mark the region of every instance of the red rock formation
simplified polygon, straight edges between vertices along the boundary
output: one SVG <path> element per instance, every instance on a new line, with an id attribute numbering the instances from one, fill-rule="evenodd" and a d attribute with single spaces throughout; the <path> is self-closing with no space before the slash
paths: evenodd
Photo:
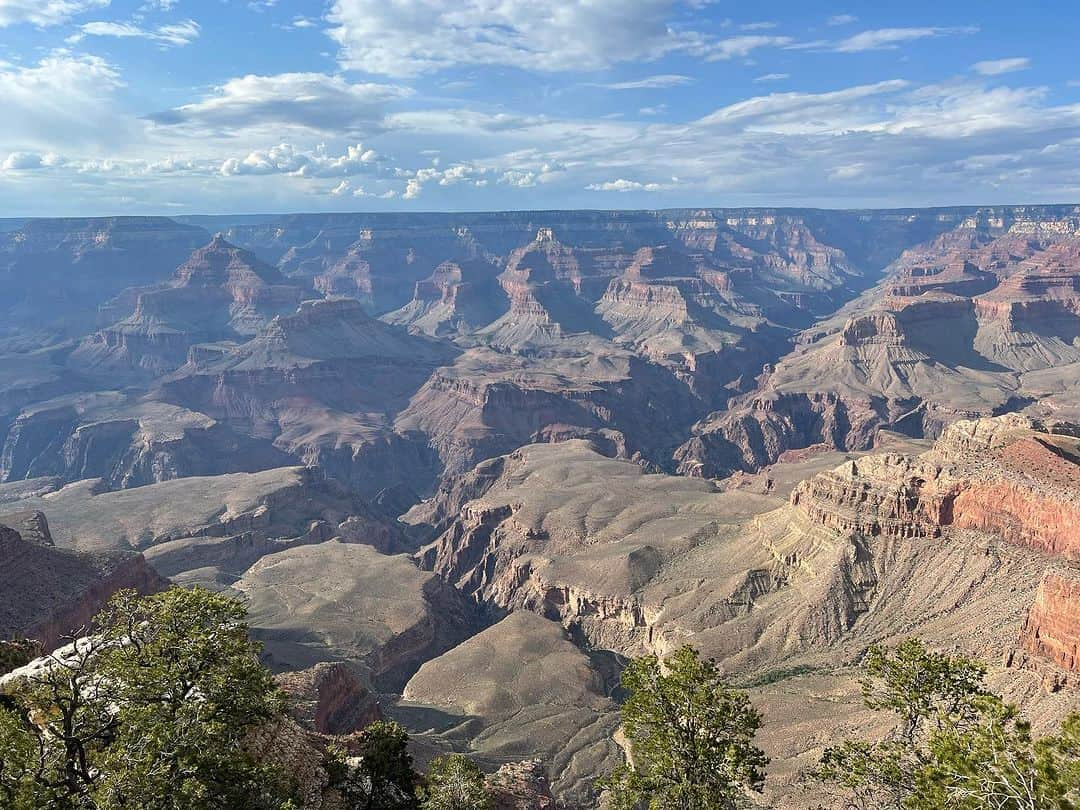
<path id="1" fill-rule="evenodd" d="M 1042 676 L 1043 685 L 1052 691 L 1067 687 L 1080 689 L 1080 579 L 1075 572 L 1050 571 L 1042 581 L 1019 636 L 1019 649 L 1008 655 L 1007 664 L 1017 668 L 1033 670 Z"/>
<path id="2" fill-rule="evenodd" d="M 937 537 L 949 519 L 949 513 L 959 484 L 938 466 L 900 455 L 886 454 L 848 462 L 835 470 L 819 474 L 797 485 L 790 498 L 792 504 L 799 507 L 816 522 L 838 532 L 899 538 Z"/>
<path id="3" fill-rule="evenodd" d="M 0 593 L 5 597 L 0 602 L 0 637 L 26 637 L 36 639 L 47 652 L 61 643 L 64 636 L 87 626 L 112 594 L 121 589 L 129 588 L 144 593 L 154 593 L 169 584 L 149 566 L 141 554 L 113 555 L 80 554 L 37 542 L 24 541 L 20 533 L 0 524 Z"/>
<path id="4" fill-rule="evenodd" d="M 278 270 L 265 264 L 252 254 L 227 243 L 219 234 L 207 245 L 195 251 L 176 271 L 168 283 L 135 291 L 135 310 L 130 316 L 86 338 L 71 357 L 73 361 L 90 369 L 115 375 L 124 372 L 158 375 L 174 370 L 184 363 L 192 346 L 199 343 L 242 339 L 255 334 L 275 316 L 293 312 L 304 296 L 304 288 L 287 282 Z"/>
<path id="5" fill-rule="evenodd" d="M 276 680 L 289 699 L 289 709 L 294 718 L 304 727 L 321 734 L 344 735 L 353 733 L 383 717 L 374 694 L 365 685 L 356 670 L 348 664 L 339 662 L 324 662 L 304 671 L 284 673 L 276 676 Z"/>
<path id="6" fill-rule="evenodd" d="M 948 430 L 933 450 L 919 457 L 885 454 L 862 458 L 800 483 L 792 492 L 791 501 L 818 523 L 838 531 L 899 538 L 937 537 L 944 527 L 974 529 L 1018 545 L 1024 545 L 1071 560 L 1080 560 L 1080 463 L 1052 441 L 1073 443 L 1077 440 L 1038 433 L 1036 425 L 1015 416 L 960 423 Z"/>

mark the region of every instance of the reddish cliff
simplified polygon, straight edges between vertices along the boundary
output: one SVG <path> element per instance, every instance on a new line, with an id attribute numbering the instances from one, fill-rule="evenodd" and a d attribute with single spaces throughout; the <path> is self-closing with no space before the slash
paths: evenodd
<path id="1" fill-rule="evenodd" d="M 1040 585 L 1019 637 L 1019 649 L 1009 655 L 1007 662 L 1010 666 L 1032 670 L 1040 674 L 1045 687 L 1055 691 L 1063 687 L 1080 688 L 1080 577 L 1076 572 L 1052 571 L 1046 575 Z"/>
<path id="2" fill-rule="evenodd" d="M 134 589 L 142 593 L 153 593 L 169 584 L 149 566 L 141 554 L 113 555 L 90 555 L 59 549 L 39 541 L 26 540 L 19 532 L 0 524 L 0 592 L 5 596 L 0 605 L 0 637 L 33 637 L 47 651 L 59 646 L 64 636 L 87 626 L 112 594 L 121 589 Z"/>
<path id="3" fill-rule="evenodd" d="M 973 529 L 1018 545 L 1024 545 L 1071 560 L 1080 560 L 1080 457 L 1073 454 L 1080 443 L 1074 438 L 1041 433 L 1035 424 L 1012 416 L 960 423 L 946 431 L 933 450 L 920 457 L 884 454 L 852 461 L 800 483 L 792 492 L 791 501 L 818 523 L 838 531 L 894 537 L 937 537 L 945 526 Z"/>
<path id="4" fill-rule="evenodd" d="M 375 696 L 364 683 L 354 667 L 342 662 L 322 662 L 304 671 L 283 673 L 275 677 L 279 685 L 289 698 L 289 708 L 294 718 L 304 727 L 320 734 L 341 735 L 352 733 L 383 717 Z"/>

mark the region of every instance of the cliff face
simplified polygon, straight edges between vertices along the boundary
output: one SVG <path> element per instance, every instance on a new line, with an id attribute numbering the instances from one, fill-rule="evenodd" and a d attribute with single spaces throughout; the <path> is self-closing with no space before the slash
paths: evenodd
<path id="1" fill-rule="evenodd" d="M 1080 237 L 1074 217 L 1026 218 L 1021 216 L 970 220 L 926 243 L 906 250 L 888 270 L 886 280 L 831 319 L 815 326 L 797 339 L 797 349 L 759 378 L 758 389 L 698 425 L 692 438 L 675 454 L 682 472 L 718 476 L 734 470 L 752 470 L 775 461 L 784 450 L 822 442 L 841 450 L 871 447 L 875 431 L 884 428 L 933 439 L 951 422 L 1028 408 L 1034 415 L 1076 418 L 1073 374 L 1066 371 L 1080 361 L 1077 321 L 1080 305 Z M 825 430 L 829 421 L 839 424 L 842 430 Z"/>
<path id="2" fill-rule="evenodd" d="M 1010 666 L 1034 671 L 1039 675 L 1045 688 L 1055 691 L 1065 688 L 1080 688 L 1080 578 L 1073 572 L 1063 570 L 1048 573 L 1042 581 L 1019 635 L 1019 648 L 1009 654 L 1006 661 Z"/>
<path id="3" fill-rule="evenodd" d="M 33 515 L 28 540 L 9 526 L 0 525 L 0 591 L 5 595 L 0 607 L 0 635 L 6 638 L 25 637 L 38 641 L 46 652 L 61 644 L 65 636 L 87 627 L 112 594 L 121 589 L 134 589 L 141 593 L 152 593 L 166 586 L 167 582 L 150 567 L 141 554 L 91 555 L 62 550 L 52 546 L 45 519 Z"/>
<path id="4" fill-rule="evenodd" d="M 20 228 L 0 234 L 0 304 L 4 325 L 0 329 L 0 346 L 24 343 L 29 336 L 50 343 L 79 338 L 99 325 L 99 309 L 130 286 L 163 282 L 187 256 L 210 238 L 205 230 L 161 217 L 116 217 L 112 218 L 31 220 Z"/>
<path id="5" fill-rule="evenodd" d="M 791 494 L 791 502 L 818 523 L 837 531 L 898 538 L 937 537 L 945 527 L 972 529 L 1071 560 L 1080 560 L 1080 497 L 1080 457 L 1076 438 L 1040 432 L 1038 424 L 1016 417 L 959 423 L 947 429 L 933 450 L 918 458 L 886 454 L 859 459 L 800 483 Z"/>
<path id="6" fill-rule="evenodd" d="M 236 340 L 254 335 L 275 316 L 293 312 L 304 295 L 303 287 L 288 283 L 280 273 L 251 254 L 233 246 L 218 235 L 207 245 L 193 252 L 167 283 L 130 292 L 135 298 L 134 313 L 85 339 L 71 356 L 71 361 L 80 368 L 107 375 L 161 376 L 183 365 L 191 347 L 197 344 Z"/>
<path id="7" fill-rule="evenodd" d="M 139 402 L 115 393 L 64 398 L 27 408 L 15 418 L 0 449 L 0 481 L 13 481 L 51 475 L 70 481 L 92 478 L 101 479 L 107 488 L 120 489 L 196 475 L 210 475 L 270 468 L 288 463 L 289 458 L 266 442 L 241 435 L 203 414 L 160 403 Z"/>
<path id="8" fill-rule="evenodd" d="M 506 453 L 526 443 L 606 434 L 630 456 L 656 463 L 664 461 L 696 414 L 699 400 L 671 371 L 621 350 L 602 357 L 587 346 L 552 354 L 511 356 L 479 348 L 464 353 L 453 366 L 436 370 L 397 418 L 394 427 L 405 435 L 422 434 L 439 455 L 444 470 L 454 474 L 463 472 L 483 459 Z"/>
<path id="9" fill-rule="evenodd" d="M 339 662 L 323 662 L 303 671 L 283 673 L 276 677 L 278 684 L 288 697 L 290 714 L 304 727 L 320 734 L 345 735 L 358 731 L 383 717 L 376 697 L 364 683 L 360 673 L 348 664 Z"/>

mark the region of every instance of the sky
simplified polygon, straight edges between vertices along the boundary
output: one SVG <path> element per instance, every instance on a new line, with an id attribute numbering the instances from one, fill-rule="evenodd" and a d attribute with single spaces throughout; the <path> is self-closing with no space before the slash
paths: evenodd
<path id="1" fill-rule="evenodd" d="M 824 3 L 811 0 L 736 3 L 719 0 L 0 0 L 0 216 L 617 208 L 744 206 L 888 207 L 1080 201 L 1080 3 L 977 0 Z"/>

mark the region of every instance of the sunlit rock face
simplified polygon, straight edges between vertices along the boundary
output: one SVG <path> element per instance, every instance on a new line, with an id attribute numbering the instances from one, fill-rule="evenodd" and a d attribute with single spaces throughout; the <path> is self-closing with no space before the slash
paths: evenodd
<path id="1" fill-rule="evenodd" d="M 1080 212 L 1070 206 L 846 212 L 772 209 L 311 215 L 41 221 L 10 225 L 0 236 L 0 592 L 19 596 L 0 607 L 0 633 L 33 633 L 50 643 L 86 621 L 115 588 L 201 585 L 245 599 L 264 660 L 292 698 L 292 714 L 260 731 L 260 751 L 296 769 L 314 808 L 326 791 L 323 748 L 380 716 L 405 722 L 420 766 L 435 754 L 464 750 L 487 770 L 500 807 L 594 806 L 594 779 L 618 761 L 618 677 L 627 657 L 693 645 L 749 690 L 766 719 L 759 738 L 772 760 L 765 804 L 801 810 L 820 802 L 797 778 L 851 731 L 889 732 L 862 707 L 854 674 L 867 646 L 918 635 L 934 648 L 972 654 L 987 663 L 989 684 L 1045 733 L 1075 704 L 1080 354 Z"/>
<path id="2" fill-rule="evenodd" d="M 833 316 L 803 332 L 795 351 L 761 376 L 756 390 L 698 424 L 691 439 L 675 453 L 680 471 L 706 476 L 759 468 L 776 460 L 783 451 L 823 442 L 839 449 L 869 448 L 878 429 L 887 428 L 915 436 L 935 437 L 951 422 L 1023 409 L 1038 417 L 1077 420 L 1076 376 L 1080 355 L 1080 223 L 1074 210 L 1015 210 L 994 218 L 972 216 L 928 242 L 907 249 L 889 266 L 881 283 Z"/>

